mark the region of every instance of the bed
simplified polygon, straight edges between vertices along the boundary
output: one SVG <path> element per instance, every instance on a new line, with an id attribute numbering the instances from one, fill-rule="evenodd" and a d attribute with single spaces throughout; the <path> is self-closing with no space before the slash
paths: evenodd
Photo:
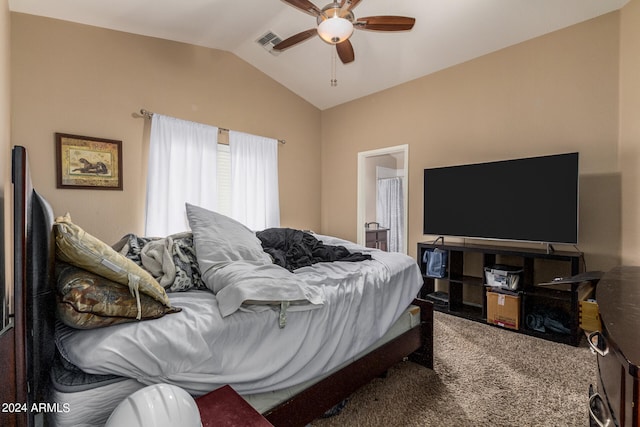
<path id="1" fill-rule="evenodd" d="M 162 382 L 178 385 L 197 397 L 228 383 L 275 426 L 303 426 L 348 397 L 355 390 L 407 357 L 429 368 L 433 367 L 433 310 L 429 302 L 414 298 L 422 285 L 418 267 L 409 257 L 365 248 L 331 236 L 316 236 L 323 244 L 346 247 L 350 253 L 362 253 L 371 259 L 357 261 L 318 263 L 289 272 L 310 287 L 305 289 L 305 304 L 255 304 L 231 305 L 218 293 L 200 289 L 167 294 L 172 306 L 181 309 L 158 318 L 86 330 L 71 328 L 56 318 L 56 251 L 53 234 L 54 216 L 48 204 L 31 186 L 26 149 L 16 146 L 13 151 L 16 250 L 15 275 L 16 315 L 16 364 L 18 395 L 26 404 L 49 402 L 45 410 L 25 413 L 27 425 L 102 425 L 113 408 L 127 395 L 147 385 Z"/>

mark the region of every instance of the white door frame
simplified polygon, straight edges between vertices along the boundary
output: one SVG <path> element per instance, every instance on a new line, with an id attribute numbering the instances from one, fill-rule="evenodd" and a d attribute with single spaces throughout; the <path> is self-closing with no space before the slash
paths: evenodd
<path id="1" fill-rule="evenodd" d="M 408 222 L 408 171 L 409 149 L 408 143 L 396 146 L 361 152 L 358 153 L 357 199 L 357 243 L 364 246 L 365 244 L 365 231 L 364 227 L 366 214 L 365 208 L 366 204 L 366 199 L 365 182 L 366 184 L 365 163 L 367 158 L 377 156 L 402 152 L 404 153 L 404 163 L 403 168 L 404 172 L 403 183 L 404 215 L 403 245 L 402 252 L 407 254 Z"/>

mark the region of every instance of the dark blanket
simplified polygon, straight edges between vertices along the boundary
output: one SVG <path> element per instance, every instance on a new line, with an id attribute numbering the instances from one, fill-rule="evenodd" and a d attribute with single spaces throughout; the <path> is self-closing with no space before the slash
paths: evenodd
<path id="1" fill-rule="evenodd" d="M 271 228 L 256 233 L 256 235 L 261 241 L 263 249 L 274 259 L 274 263 L 291 271 L 320 262 L 347 261 L 360 261 L 372 259 L 370 255 L 357 252 L 352 253 L 342 246 L 325 245 L 309 233 L 299 230 L 287 228 Z"/>

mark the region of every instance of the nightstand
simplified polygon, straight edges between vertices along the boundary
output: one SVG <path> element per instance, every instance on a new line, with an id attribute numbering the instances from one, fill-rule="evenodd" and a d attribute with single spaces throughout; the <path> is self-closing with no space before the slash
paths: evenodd
<path id="1" fill-rule="evenodd" d="M 200 397 L 195 400 L 200 412 L 203 427 L 273 427 L 273 425 L 240 396 L 231 386 L 225 385 Z"/>

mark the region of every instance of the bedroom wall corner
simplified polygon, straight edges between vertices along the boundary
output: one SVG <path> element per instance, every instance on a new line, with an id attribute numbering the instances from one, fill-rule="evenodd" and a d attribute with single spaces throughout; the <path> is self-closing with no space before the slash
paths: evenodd
<path id="1" fill-rule="evenodd" d="M 640 265 L 640 195 L 638 191 L 640 187 L 640 119 L 640 81 L 638 77 L 640 73 L 640 20 L 640 0 L 631 0 L 621 11 L 620 64 L 620 129 L 619 156 L 622 184 L 622 263 L 628 265 Z"/>
<path id="2" fill-rule="evenodd" d="M 11 150 L 10 128 L 11 124 L 10 95 L 10 16 L 7 0 L 0 0 L 0 153 L 0 218 L 0 305 L 0 361 L 0 376 L 3 382 L 0 392 L 0 403 L 17 402 L 16 385 L 15 329 L 11 325 L 7 310 L 8 306 L 7 302 L 13 298 L 13 244 L 12 221 Z M 21 421 L 15 413 L 7 413 L 3 410 L 0 414 L 0 425 L 12 426 Z"/>
<path id="3" fill-rule="evenodd" d="M 608 192 L 607 184 L 618 185 L 619 91 L 619 12 L 614 12 L 489 54 L 398 86 L 323 111 L 322 133 L 322 216 L 323 232 L 350 239 L 356 239 L 356 164 L 358 152 L 402 144 L 410 144 L 409 184 L 408 253 L 415 257 L 416 243 L 434 238 L 422 234 L 423 168 L 579 151 L 581 158 L 581 173 L 587 177 L 581 213 L 589 214 L 579 232 L 580 249 L 585 252 L 590 269 L 608 269 L 619 262 L 621 245 L 618 221 L 608 227 L 607 241 L 603 247 L 597 218 L 620 215 L 620 189 Z M 349 127 L 342 126 L 345 117 L 349 117 Z"/>
<path id="4" fill-rule="evenodd" d="M 281 222 L 284 227 L 319 229 L 320 220 L 320 171 L 317 159 L 320 155 L 320 110 L 230 52 L 14 12 L 11 16 L 12 80 L 13 141 L 29 149 L 34 185 L 52 205 L 56 216 L 70 211 L 73 220 L 89 232 L 109 243 L 117 241 L 126 233 L 143 234 L 146 187 L 146 169 L 149 121 L 137 114 L 141 108 L 182 119 L 284 140 L 286 144 L 279 147 Z M 56 189 L 54 132 L 118 140 L 123 143 L 124 189 L 120 191 Z"/>
<path id="5" fill-rule="evenodd" d="M 0 272 L 0 285 L 4 288 L 11 287 L 13 252 L 11 194 L 11 120 L 10 97 L 10 14 L 7 0 L 2 0 L 0 6 L 0 111 L 0 150 L 1 154 L 0 159 L 0 242 L 1 247 Z"/>

